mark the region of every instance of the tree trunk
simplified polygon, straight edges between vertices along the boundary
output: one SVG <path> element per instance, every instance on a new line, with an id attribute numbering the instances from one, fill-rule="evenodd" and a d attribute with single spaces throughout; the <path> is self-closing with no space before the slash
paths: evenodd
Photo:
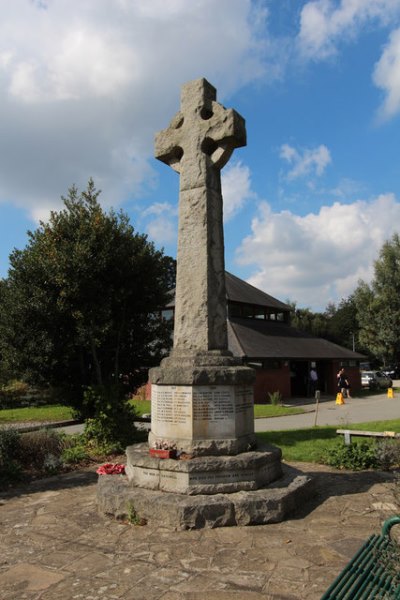
<path id="1" fill-rule="evenodd" d="M 93 360 L 95 369 L 96 381 L 97 385 L 103 386 L 101 367 L 98 359 L 97 352 L 93 337 L 91 335 L 90 337 L 90 343 L 92 355 Z"/>

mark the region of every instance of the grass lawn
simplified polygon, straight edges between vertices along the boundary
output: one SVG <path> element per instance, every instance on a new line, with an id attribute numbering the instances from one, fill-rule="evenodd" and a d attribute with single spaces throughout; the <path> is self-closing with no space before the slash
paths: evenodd
<path id="1" fill-rule="evenodd" d="M 49 406 L 20 408 L 12 409 L 0 409 L 0 424 L 3 423 L 38 421 L 60 421 L 72 419 L 72 412 L 73 414 L 72 408 L 61 405 L 47 405 Z"/>
<path id="2" fill-rule="evenodd" d="M 274 417 L 290 415 L 301 414 L 305 412 L 303 408 L 293 407 L 276 406 L 269 404 L 254 404 L 254 414 L 255 418 L 267 417 Z"/>
<path id="3" fill-rule="evenodd" d="M 320 462 L 323 455 L 338 442 L 340 438 L 336 433 L 336 429 L 345 427 L 331 426 L 307 428 L 303 429 L 265 432 L 256 434 L 259 440 L 279 446 L 282 450 L 283 458 L 288 461 L 316 462 Z M 400 419 L 394 420 L 354 424 L 344 426 L 349 429 L 369 431 L 394 431 L 400 433 Z M 352 443 L 358 443 L 355 437 Z M 365 440 L 370 438 L 361 438 Z"/>
<path id="4" fill-rule="evenodd" d="M 142 400 L 138 398 L 135 398 L 129 402 L 134 406 L 137 415 L 141 417 L 144 414 L 150 414 L 151 412 L 151 404 L 150 400 Z"/>
<path id="5" fill-rule="evenodd" d="M 69 407 L 61 405 L 47 405 L 49 406 L 37 407 L 28 407 L 12 409 L 0 409 L 0 423 L 26 422 L 49 421 L 59 421 L 73 419 L 73 409 Z M 131 402 L 135 406 L 137 415 L 149 414 L 151 410 L 151 405 L 150 401 L 136 399 Z"/>

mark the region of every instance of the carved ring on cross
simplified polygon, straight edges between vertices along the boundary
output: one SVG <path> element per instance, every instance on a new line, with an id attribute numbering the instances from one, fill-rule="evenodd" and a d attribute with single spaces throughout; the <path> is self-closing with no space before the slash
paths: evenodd
<path id="1" fill-rule="evenodd" d="M 196 151 L 201 150 L 209 159 L 213 167 L 219 170 L 227 163 L 235 148 L 246 145 L 246 135 L 244 119 L 233 109 L 227 109 L 216 101 L 211 101 L 207 105 L 197 109 L 185 120 L 184 114 L 180 111 L 173 117 L 168 128 L 159 132 L 156 137 L 156 158 L 167 164 L 177 172 L 181 173 L 181 162 L 186 150 L 181 146 L 194 144 Z"/>

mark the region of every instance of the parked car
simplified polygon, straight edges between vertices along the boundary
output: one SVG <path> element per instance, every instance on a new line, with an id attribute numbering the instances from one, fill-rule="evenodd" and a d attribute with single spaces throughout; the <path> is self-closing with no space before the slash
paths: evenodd
<path id="1" fill-rule="evenodd" d="M 368 387 L 371 389 L 386 389 L 392 387 L 393 383 L 391 378 L 381 371 L 362 371 L 361 374 L 361 383 L 363 387 Z"/>
<path id="2" fill-rule="evenodd" d="M 400 377 L 400 369 L 397 367 L 393 366 L 389 366 L 381 369 L 382 372 L 393 380 L 394 379 L 399 379 Z"/>

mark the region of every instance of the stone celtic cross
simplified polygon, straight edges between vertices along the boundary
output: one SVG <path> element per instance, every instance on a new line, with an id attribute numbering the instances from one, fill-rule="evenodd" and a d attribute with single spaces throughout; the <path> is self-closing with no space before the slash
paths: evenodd
<path id="1" fill-rule="evenodd" d="M 177 276 L 175 306 L 174 355 L 201 354 L 213 351 L 227 351 L 226 305 L 222 200 L 220 171 L 229 159 L 234 149 L 246 145 L 245 120 L 232 109 L 226 109 L 216 101 L 216 90 L 206 79 L 199 79 L 182 85 L 181 98 L 181 109 L 172 120 L 169 127 L 156 135 L 155 156 L 180 174 L 178 247 L 177 256 Z"/>

